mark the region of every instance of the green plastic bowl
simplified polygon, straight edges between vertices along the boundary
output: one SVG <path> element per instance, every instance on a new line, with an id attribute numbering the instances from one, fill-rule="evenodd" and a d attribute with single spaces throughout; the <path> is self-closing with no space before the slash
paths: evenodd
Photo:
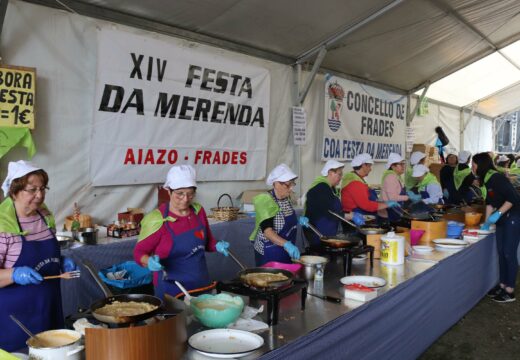
<path id="1" fill-rule="evenodd" d="M 217 295 L 205 294 L 191 299 L 190 306 L 195 317 L 204 325 L 211 328 L 224 328 L 238 319 L 244 307 L 244 302 L 242 298 L 238 296 L 234 297 L 228 294 L 222 293 Z"/>

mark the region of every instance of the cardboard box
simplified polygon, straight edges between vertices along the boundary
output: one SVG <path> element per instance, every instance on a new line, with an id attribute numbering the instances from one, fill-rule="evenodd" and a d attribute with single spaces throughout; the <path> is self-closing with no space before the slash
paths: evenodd
<path id="1" fill-rule="evenodd" d="M 118 213 L 118 221 L 121 223 L 134 223 L 139 224 L 142 219 L 144 216 L 143 212 L 138 212 L 136 213 L 131 211 L 127 211 L 127 212 Z"/>
<path id="2" fill-rule="evenodd" d="M 441 169 L 446 165 L 444 164 L 433 163 L 429 165 L 429 169 L 431 173 L 435 175 L 438 181 L 440 182 L 440 173 Z"/>

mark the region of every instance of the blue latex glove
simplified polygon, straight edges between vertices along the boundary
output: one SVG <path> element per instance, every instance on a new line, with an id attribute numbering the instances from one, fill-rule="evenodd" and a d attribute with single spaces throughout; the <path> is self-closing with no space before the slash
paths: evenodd
<path id="1" fill-rule="evenodd" d="M 285 250 L 289 255 L 291 258 L 298 259 L 300 258 L 300 252 L 298 248 L 292 243 L 290 241 L 286 241 L 284 245 L 283 246 Z"/>
<path id="2" fill-rule="evenodd" d="M 352 220 L 357 226 L 361 226 L 365 224 L 365 221 L 363 215 L 359 213 L 355 212 L 354 211 Z"/>
<path id="3" fill-rule="evenodd" d="M 480 230 L 484 230 L 489 231 L 490 229 L 490 223 L 486 222 L 480 226 Z"/>
<path id="4" fill-rule="evenodd" d="M 486 223 L 494 224 L 498 221 L 502 214 L 498 211 L 496 211 L 492 213 L 487 220 Z"/>
<path id="5" fill-rule="evenodd" d="M 407 191 L 407 195 L 408 195 L 410 201 L 412 201 L 412 203 L 416 203 L 422 200 L 422 196 L 411 191 Z"/>
<path id="6" fill-rule="evenodd" d="M 225 256 L 228 256 L 229 254 L 228 250 L 227 250 L 230 246 L 229 242 L 223 241 L 222 240 L 218 242 L 217 241 L 216 248 L 217 251 Z"/>
<path id="7" fill-rule="evenodd" d="M 443 195 L 447 200 L 449 197 L 449 191 L 446 189 L 444 189 L 443 191 Z"/>
<path id="8" fill-rule="evenodd" d="M 39 284 L 43 279 L 41 275 L 36 271 L 32 268 L 25 266 L 21 267 L 15 267 L 12 274 L 12 278 L 13 282 L 20 285 Z"/>
<path id="9" fill-rule="evenodd" d="M 76 263 L 69 257 L 62 257 L 61 260 L 61 270 L 63 273 L 72 271 L 77 270 L 78 270 L 78 267 Z"/>
<path id="10" fill-rule="evenodd" d="M 164 267 L 160 264 L 160 260 L 158 255 L 154 255 L 150 257 L 149 257 L 147 266 L 149 270 L 153 272 L 162 270 Z"/>
<path id="11" fill-rule="evenodd" d="M 400 206 L 398 202 L 390 200 L 391 201 L 386 201 L 386 204 L 388 208 L 400 207 L 398 206 Z"/>
<path id="12" fill-rule="evenodd" d="M 298 220 L 299 224 L 304 227 L 308 227 L 309 225 L 309 220 L 308 218 L 304 216 L 300 216 Z"/>

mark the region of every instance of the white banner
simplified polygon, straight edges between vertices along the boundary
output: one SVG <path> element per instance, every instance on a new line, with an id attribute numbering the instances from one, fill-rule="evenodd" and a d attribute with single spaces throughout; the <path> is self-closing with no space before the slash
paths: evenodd
<path id="1" fill-rule="evenodd" d="M 322 160 L 335 159 L 343 161 L 348 160 L 361 153 L 370 153 L 375 161 L 386 161 L 390 152 L 395 152 L 404 156 L 407 100 L 406 96 L 396 94 L 373 87 L 333 76 L 325 82 L 324 136 L 321 156 Z"/>
<path id="2" fill-rule="evenodd" d="M 140 36 L 103 27 L 98 36 L 98 58 L 90 172 L 93 185 L 106 185 L 160 183 L 164 182 L 168 169 L 175 164 L 191 164 L 197 169 L 197 180 L 208 181 L 241 180 L 257 180 L 265 177 L 269 112 L 270 75 L 266 69 L 225 58 L 200 47 L 180 45 L 178 39 L 171 42 L 159 40 L 151 36 Z"/>

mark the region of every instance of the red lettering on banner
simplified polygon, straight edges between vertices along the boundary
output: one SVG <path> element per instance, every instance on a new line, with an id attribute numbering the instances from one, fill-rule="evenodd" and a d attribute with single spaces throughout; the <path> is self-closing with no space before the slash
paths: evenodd
<path id="1" fill-rule="evenodd" d="M 217 151 L 201 150 L 197 150 L 195 154 L 195 158 L 194 163 L 199 164 L 205 165 L 212 164 L 222 165 L 231 164 L 235 165 L 238 164 L 242 164 L 242 165 L 247 163 L 247 153 L 245 152 L 231 151 L 233 152 L 225 151 Z"/>
<path id="2" fill-rule="evenodd" d="M 159 157 L 156 162 L 156 164 L 165 164 L 165 162 L 164 157 L 166 153 L 166 149 L 158 149 Z"/>
<path id="3" fill-rule="evenodd" d="M 168 150 L 164 149 L 138 149 L 128 148 L 126 151 L 125 158 L 123 164 L 126 165 L 145 165 L 149 164 L 154 165 L 162 165 L 167 163 L 172 165 L 176 163 L 178 158 L 177 150 L 173 149 Z M 135 158 L 137 153 L 137 159 Z"/>

